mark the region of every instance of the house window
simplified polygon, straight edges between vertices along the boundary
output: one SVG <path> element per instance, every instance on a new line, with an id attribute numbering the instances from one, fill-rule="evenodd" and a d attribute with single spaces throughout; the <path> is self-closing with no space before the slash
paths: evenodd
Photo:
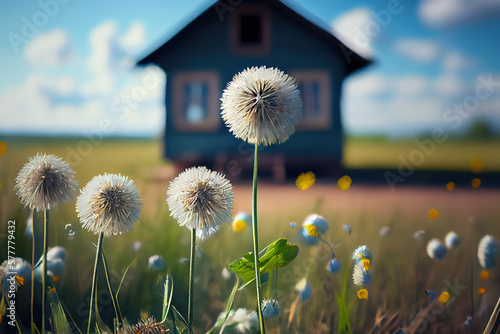
<path id="1" fill-rule="evenodd" d="M 332 111 L 331 106 L 331 100 L 330 96 L 331 92 L 330 85 L 330 78 L 327 71 L 312 70 L 314 71 L 295 71 L 290 73 L 294 76 L 297 82 L 303 104 L 303 118 L 296 128 L 299 130 L 325 130 L 331 128 L 331 115 Z"/>
<path id="2" fill-rule="evenodd" d="M 262 6 L 253 6 L 249 7 L 237 7 L 232 14 L 230 25 L 230 37 L 232 50 L 237 54 L 242 55 L 264 55 L 269 53 L 270 49 L 270 22 L 269 13 L 266 7 Z"/>
<path id="3" fill-rule="evenodd" d="M 216 131 L 219 127 L 220 123 L 219 110 L 219 101 L 218 96 L 220 88 L 218 74 L 212 71 L 189 71 L 173 74 L 173 93 L 172 97 L 173 101 L 173 121 L 176 129 L 187 131 L 200 131 L 207 132 Z"/>

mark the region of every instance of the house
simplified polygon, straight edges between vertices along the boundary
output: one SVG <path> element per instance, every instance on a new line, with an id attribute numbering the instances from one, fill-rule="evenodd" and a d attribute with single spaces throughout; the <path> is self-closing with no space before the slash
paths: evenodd
<path id="1" fill-rule="evenodd" d="M 220 117 L 220 99 L 224 88 L 236 73 L 253 66 L 276 67 L 296 78 L 304 104 L 303 119 L 287 142 L 262 148 L 259 158 L 259 163 L 271 165 L 275 173 L 284 175 L 284 171 L 293 172 L 308 170 L 327 172 L 337 168 L 342 157 L 343 135 L 340 108 L 341 90 L 343 79 L 351 73 L 368 65 L 370 61 L 356 54 L 328 31 L 300 14 L 280 0 L 228 0 L 216 2 L 204 11 L 163 45 L 138 62 L 138 65 L 156 64 L 166 72 L 167 79 L 165 99 L 167 115 L 164 136 L 164 157 L 170 159 L 180 168 L 195 165 L 202 165 L 224 171 L 231 177 L 251 168 L 253 146 L 233 137 Z"/>

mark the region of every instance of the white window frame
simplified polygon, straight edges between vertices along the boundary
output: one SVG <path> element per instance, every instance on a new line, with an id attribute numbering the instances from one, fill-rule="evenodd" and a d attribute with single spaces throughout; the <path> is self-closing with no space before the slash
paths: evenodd
<path id="1" fill-rule="evenodd" d="M 303 95 L 306 92 L 301 92 L 301 94 L 303 105 L 303 119 L 297 126 L 297 130 L 329 130 L 332 126 L 332 113 L 331 90 L 331 80 L 329 71 L 325 70 L 296 70 L 289 73 L 299 82 L 308 82 L 315 81 L 319 83 L 319 93 L 320 113 L 319 117 L 313 117 L 312 112 L 308 110 L 309 101 L 309 97 Z"/>
<path id="2" fill-rule="evenodd" d="M 214 132 L 218 130 L 220 126 L 219 98 L 220 90 L 220 82 L 218 73 L 215 71 L 210 71 L 188 71 L 178 72 L 173 75 L 173 88 L 172 93 L 173 105 L 173 121 L 174 125 L 177 130 L 195 132 Z M 195 84 L 208 84 L 209 90 L 207 98 L 208 116 L 205 120 L 199 123 L 192 123 L 187 118 L 185 107 L 186 98 L 185 93 L 185 86 L 190 83 Z"/>

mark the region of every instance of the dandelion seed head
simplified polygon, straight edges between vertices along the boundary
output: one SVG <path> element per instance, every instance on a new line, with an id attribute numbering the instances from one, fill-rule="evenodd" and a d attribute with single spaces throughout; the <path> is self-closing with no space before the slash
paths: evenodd
<path id="1" fill-rule="evenodd" d="M 390 235 L 392 231 L 390 227 L 389 226 L 386 226 L 382 227 L 379 231 L 379 233 L 380 237 L 384 238 L 389 236 Z"/>
<path id="2" fill-rule="evenodd" d="M 256 311 L 252 311 L 242 308 L 240 308 L 235 311 L 231 310 L 227 319 L 226 328 L 223 333 L 234 334 L 249 334 L 256 333 L 259 328 L 259 323 L 258 316 Z M 222 312 L 218 317 L 216 322 L 218 323 L 226 318 L 226 312 Z"/>
<path id="3" fill-rule="evenodd" d="M 209 170 L 205 167 L 194 167 L 185 170 L 170 183 L 167 193 L 167 202 L 171 214 L 180 226 L 184 226 L 190 229 L 196 229 L 197 236 L 202 239 L 206 238 L 218 230 L 223 223 L 231 223 L 234 196 L 231 183 L 227 180 L 223 174 Z"/>
<path id="4" fill-rule="evenodd" d="M 171 332 L 161 324 L 156 322 L 155 317 L 151 317 L 146 320 L 139 320 L 137 324 L 133 325 L 132 327 L 118 332 L 120 334 L 165 334 Z"/>
<path id="5" fill-rule="evenodd" d="M 159 255 L 154 255 L 148 258 L 148 268 L 153 271 L 158 272 L 164 272 L 166 269 L 166 263 L 164 259 Z"/>
<path id="6" fill-rule="evenodd" d="M 493 236 L 489 235 L 485 235 L 480 241 L 478 247 L 478 259 L 480 264 L 483 269 L 490 269 L 496 266 L 498 255 L 498 242 Z"/>
<path id="7" fill-rule="evenodd" d="M 312 288 L 311 284 L 308 282 L 306 278 L 304 278 L 297 282 L 295 286 L 295 290 L 299 292 L 300 296 L 300 299 L 304 302 L 308 300 L 311 296 L 313 291 Z"/>
<path id="8" fill-rule="evenodd" d="M 133 227 L 134 223 L 138 221 L 141 212 L 142 202 L 140 195 L 135 186 L 133 181 L 124 176 L 113 174 L 105 174 L 94 177 L 81 191 L 80 195 L 77 200 L 76 209 L 78 216 L 83 227 L 96 234 L 102 233 L 106 236 L 121 234 L 130 231 Z"/>
<path id="9" fill-rule="evenodd" d="M 434 238 L 429 241 L 426 249 L 428 254 L 430 258 L 435 259 L 442 259 L 446 256 L 447 252 L 447 250 L 446 246 L 441 243 L 438 238 Z"/>
<path id="10" fill-rule="evenodd" d="M 19 287 L 23 286 L 25 281 L 31 281 L 31 264 L 23 259 L 19 257 L 15 257 L 4 261 L 0 266 L 0 281 L 4 292 L 5 291 L 9 291 L 10 286 L 10 282 L 7 280 L 11 280 L 13 276 L 17 284 L 15 285 L 16 292 Z"/>
<path id="11" fill-rule="evenodd" d="M 263 66 L 249 68 L 235 75 L 224 91 L 221 100 L 222 118 L 232 134 L 236 137 L 258 145 L 268 145 L 285 142 L 295 130 L 295 126 L 301 119 L 302 103 L 295 79 L 276 68 L 267 68 Z"/>
<path id="12" fill-rule="evenodd" d="M 69 165 L 60 158 L 54 155 L 42 155 L 38 154 L 34 157 L 30 158 L 30 161 L 23 166 L 16 179 L 15 189 L 16 195 L 20 198 L 23 205 L 38 211 L 55 207 L 60 202 L 67 202 L 72 200 L 72 193 L 77 183 L 74 179 L 75 172 L 71 169 Z"/>
<path id="13" fill-rule="evenodd" d="M 66 251 L 64 247 L 58 246 L 56 246 L 49 249 L 46 256 L 48 262 L 49 261 L 54 261 L 58 259 L 65 261 L 67 252 Z"/>
<path id="14" fill-rule="evenodd" d="M 353 283 L 357 286 L 362 286 L 370 284 L 371 280 L 371 272 L 369 271 L 365 271 L 361 262 L 357 262 L 359 263 L 355 263 L 353 271 Z"/>
<path id="15" fill-rule="evenodd" d="M 309 214 L 305 219 L 302 226 L 306 226 L 311 225 L 315 226 L 317 230 L 320 235 L 324 235 L 327 231 L 329 227 L 329 225 L 325 218 L 317 214 Z"/>
<path id="16" fill-rule="evenodd" d="M 262 300 L 262 302 L 261 306 L 263 314 L 265 318 L 274 318 L 278 316 L 280 311 L 280 307 L 278 301 L 275 299 L 270 298 L 272 299 L 266 299 Z"/>
<path id="17" fill-rule="evenodd" d="M 327 265 L 327 270 L 331 273 L 335 274 L 339 272 L 341 269 L 342 265 L 340 260 L 337 259 L 339 258 L 333 258 Z"/>
<path id="18" fill-rule="evenodd" d="M 351 259 L 355 261 L 356 264 L 360 263 L 364 259 L 368 259 L 366 260 L 372 261 L 372 256 L 371 252 L 367 246 L 366 245 L 362 245 L 362 246 L 357 247 L 354 251 L 351 257 Z"/>
<path id="19" fill-rule="evenodd" d="M 457 247 L 460 243 L 460 239 L 457 234 L 453 231 L 449 231 L 451 232 L 448 232 L 445 238 L 445 243 L 448 249 L 451 249 Z"/>

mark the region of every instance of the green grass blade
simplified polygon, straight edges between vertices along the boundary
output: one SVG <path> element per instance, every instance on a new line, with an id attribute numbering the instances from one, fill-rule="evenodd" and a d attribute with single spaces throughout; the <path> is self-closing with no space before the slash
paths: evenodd
<path id="1" fill-rule="evenodd" d="M 173 285 L 174 287 L 173 279 L 171 275 L 167 275 L 165 282 L 164 289 L 165 289 L 164 294 L 163 302 L 162 315 L 162 319 L 161 323 L 163 323 L 166 321 L 167 317 L 171 304 L 173 293 Z"/>
<path id="2" fill-rule="evenodd" d="M 51 316 L 52 326 L 55 334 L 66 334 L 72 332 L 68 321 L 65 314 L 63 307 L 62 307 L 55 289 L 52 292 L 49 288 L 48 297 L 50 306 L 52 311 Z"/>
<path id="3" fill-rule="evenodd" d="M 234 286 L 232 291 L 227 302 L 226 311 L 226 313 L 222 327 L 220 331 L 220 334 L 222 334 L 226 324 L 227 320 L 229 317 L 232 307 L 237 290 L 238 291 L 240 280 L 238 276 L 237 279 L 235 286 Z"/>

